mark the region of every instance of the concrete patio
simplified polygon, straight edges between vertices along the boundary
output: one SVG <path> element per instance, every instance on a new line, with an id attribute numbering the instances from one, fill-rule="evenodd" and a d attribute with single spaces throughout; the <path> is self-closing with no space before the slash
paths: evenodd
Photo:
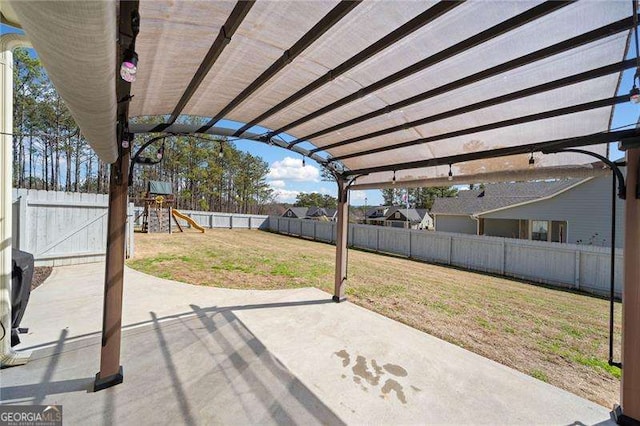
<path id="1" fill-rule="evenodd" d="M 1 401 L 12 404 L 62 404 L 65 424 L 219 424 L 295 424 L 444 424 L 615 424 L 609 421 L 609 410 L 463 349 L 352 304 L 330 302 L 330 295 L 314 288 L 270 291 L 229 290 L 194 286 L 156 278 L 128 269 L 125 273 L 122 362 L 125 383 L 97 393 L 90 392 L 99 365 L 104 263 L 55 268 L 51 277 L 33 293 L 22 325 L 30 328 L 30 334 L 22 336 L 21 348 L 35 351 L 29 364 L 1 371 Z"/>

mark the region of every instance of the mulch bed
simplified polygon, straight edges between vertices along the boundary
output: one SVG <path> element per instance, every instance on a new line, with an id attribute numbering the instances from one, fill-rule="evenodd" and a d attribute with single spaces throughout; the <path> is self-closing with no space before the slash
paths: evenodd
<path id="1" fill-rule="evenodd" d="M 39 286 L 49 277 L 51 273 L 53 268 L 49 266 L 42 267 L 35 267 L 31 286 L 31 290 L 33 290 Z"/>

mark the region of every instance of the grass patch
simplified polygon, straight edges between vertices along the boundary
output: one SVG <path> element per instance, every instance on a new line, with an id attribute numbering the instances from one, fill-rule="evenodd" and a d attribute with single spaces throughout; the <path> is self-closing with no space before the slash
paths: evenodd
<path id="1" fill-rule="evenodd" d="M 547 374 L 543 371 L 538 369 L 535 369 L 530 372 L 530 374 L 531 376 L 537 379 L 542 381 L 547 382 L 549 381 Z"/>
<path id="2" fill-rule="evenodd" d="M 296 276 L 296 272 L 291 268 L 291 266 L 284 263 L 280 263 L 273 266 L 270 273 L 273 275 L 276 275 L 288 277 L 292 277 Z"/>
<path id="3" fill-rule="evenodd" d="M 585 358 L 581 356 L 575 356 L 575 361 L 583 365 L 596 369 L 600 369 L 605 371 L 612 376 L 618 379 L 622 378 L 621 377 L 621 369 L 618 367 L 609 365 L 607 361 L 601 359 L 593 358 Z"/>
<path id="4" fill-rule="evenodd" d="M 490 322 L 486 319 L 481 317 L 477 317 L 479 318 L 476 318 L 476 323 L 481 327 L 485 329 L 489 329 L 493 327 L 492 326 Z"/>
<path id="5" fill-rule="evenodd" d="M 357 250 L 350 250 L 346 293 L 350 301 L 452 343 L 608 407 L 618 401 L 620 369 L 608 365 L 608 302 L 598 298 L 522 282 Z M 187 232 L 176 234 L 136 234 L 136 257 L 126 262 L 133 268 L 155 276 L 201 285 L 243 289 L 274 289 L 316 287 L 329 293 L 333 292 L 335 248 L 331 245 L 259 231 L 210 229 L 204 234 Z M 616 341 L 620 341 L 621 308 L 616 308 Z"/>

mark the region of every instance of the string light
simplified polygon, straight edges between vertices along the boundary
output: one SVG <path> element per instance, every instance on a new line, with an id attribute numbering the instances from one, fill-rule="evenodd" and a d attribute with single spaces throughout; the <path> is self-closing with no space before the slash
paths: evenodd
<path id="1" fill-rule="evenodd" d="M 452 164 L 449 164 L 448 181 L 452 181 L 453 179 Z"/>
<path id="2" fill-rule="evenodd" d="M 396 172 L 394 169 L 393 173 L 392 184 L 394 184 L 395 186 L 396 180 Z"/>
<path id="3" fill-rule="evenodd" d="M 533 168 L 535 164 L 535 158 L 534 160 L 533 150 L 529 159 L 528 161 L 529 167 L 529 168 Z"/>
<path id="4" fill-rule="evenodd" d="M 125 57 L 121 65 L 120 71 L 120 75 L 123 80 L 127 82 L 132 83 L 136 81 L 137 73 L 138 56 L 136 52 L 130 49 L 125 52 Z"/>
<path id="5" fill-rule="evenodd" d="M 220 143 L 219 153 L 218 154 L 219 158 L 223 158 L 224 154 L 223 147 L 222 143 Z"/>
<path id="6" fill-rule="evenodd" d="M 136 9 L 131 16 L 131 23 L 132 41 L 124 53 L 120 69 L 120 75 L 123 80 L 129 83 L 132 83 L 136 81 L 137 73 L 138 55 L 135 51 L 135 41 L 139 32 L 140 18 L 139 14 Z"/>
<path id="7" fill-rule="evenodd" d="M 304 167 L 306 166 L 306 162 L 304 157 L 302 157 L 302 166 Z"/>

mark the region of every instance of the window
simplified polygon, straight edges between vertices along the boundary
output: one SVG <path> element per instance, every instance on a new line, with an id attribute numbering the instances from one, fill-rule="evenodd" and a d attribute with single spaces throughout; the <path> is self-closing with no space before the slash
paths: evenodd
<path id="1" fill-rule="evenodd" d="M 548 221 L 541 221 L 533 220 L 532 223 L 531 239 L 539 241 L 548 241 L 549 224 Z"/>
<path id="2" fill-rule="evenodd" d="M 292 216 L 292 212 L 290 211 L 288 211 L 287 214 L 288 217 Z"/>
<path id="3" fill-rule="evenodd" d="M 400 212 L 396 212 L 394 216 L 396 219 L 400 219 L 401 215 L 400 217 Z"/>

